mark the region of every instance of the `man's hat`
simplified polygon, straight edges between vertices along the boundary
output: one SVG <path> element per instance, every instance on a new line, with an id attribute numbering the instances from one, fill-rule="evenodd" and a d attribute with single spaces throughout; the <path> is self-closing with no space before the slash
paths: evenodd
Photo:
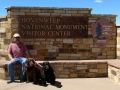
<path id="1" fill-rule="evenodd" d="M 15 37 L 19 37 L 21 36 L 17 33 L 16 33 L 12 36 Z"/>

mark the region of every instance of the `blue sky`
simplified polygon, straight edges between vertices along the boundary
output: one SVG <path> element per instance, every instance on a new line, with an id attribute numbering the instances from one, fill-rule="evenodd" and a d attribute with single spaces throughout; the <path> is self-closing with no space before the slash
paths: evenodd
<path id="1" fill-rule="evenodd" d="M 36 7 L 34 6 L 39 7 L 39 6 L 42 7 L 63 7 L 63 8 L 65 7 L 70 8 L 68 7 L 73 8 L 91 8 L 93 9 L 91 13 L 94 14 L 113 14 L 118 15 L 116 19 L 116 24 L 120 24 L 120 9 L 119 11 L 120 7 L 120 0 L 0 0 L 0 16 L 5 16 L 6 14 L 7 16 L 5 7 L 10 6 L 32 6 Z"/>

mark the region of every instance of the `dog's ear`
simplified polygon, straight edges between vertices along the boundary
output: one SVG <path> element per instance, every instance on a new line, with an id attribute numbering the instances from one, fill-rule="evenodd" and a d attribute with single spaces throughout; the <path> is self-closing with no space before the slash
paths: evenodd
<path id="1" fill-rule="evenodd" d="M 43 62 L 42 64 L 44 67 L 45 63 L 45 62 Z"/>
<path id="2" fill-rule="evenodd" d="M 50 65 L 50 64 L 47 60 L 46 65 Z"/>

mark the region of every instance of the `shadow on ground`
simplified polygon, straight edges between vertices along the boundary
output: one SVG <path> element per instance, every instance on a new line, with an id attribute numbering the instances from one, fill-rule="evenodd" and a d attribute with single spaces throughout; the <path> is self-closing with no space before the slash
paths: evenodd
<path id="1" fill-rule="evenodd" d="M 58 87 L 56 88 L 61 88 L 62 87 L 61 82 L 57 81 L 56 82 L 53 86 Z"/>

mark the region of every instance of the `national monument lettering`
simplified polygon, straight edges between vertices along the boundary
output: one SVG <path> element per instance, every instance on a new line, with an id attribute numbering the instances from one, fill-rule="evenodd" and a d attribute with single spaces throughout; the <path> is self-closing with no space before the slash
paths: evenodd
<path id="1" fill-rule="evenodd" d="M 30 16 L 24 17 L 26 16 L 20 16 L 19 19 L 19 30 L 20 34 L 24 37 L 30 37 L 28 36 L 35 38 L 33 37 L 38 38 L 46 38 L 44 37 L 49 38 L 68 38 L 66 37 L 73 38 L 81 38 L 86 37 L 87 39 L 88 32 L 87 34 L 88 30 L 88 18 L 86 17 L 52 17 L 48 16 L 50 17 L 36 16 Z"/>

